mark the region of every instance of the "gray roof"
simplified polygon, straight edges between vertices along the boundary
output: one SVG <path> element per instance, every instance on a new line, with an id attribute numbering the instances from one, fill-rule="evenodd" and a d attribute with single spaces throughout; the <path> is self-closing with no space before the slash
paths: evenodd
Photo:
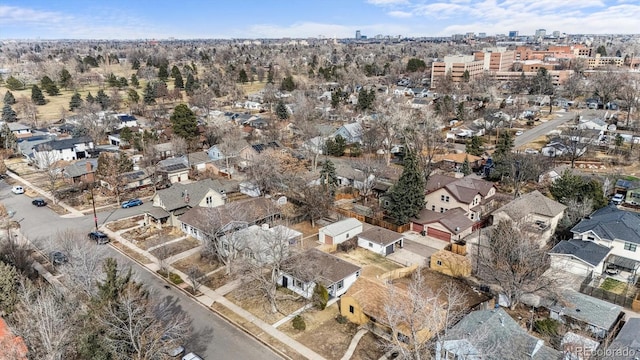
<path id="1" fill-rule="evenodd" d="M 309 270 L 313 270 L 314 274 L 309 274 L 312 278 L 316 278 L 325 286 L 329 286 L 361 270 L 361 267 L 333 255 L 324 252 L 316 248 L 312 248 L 288 260 L 283 267 L 287 268 L 290 264 L 294 266 L 302 261 L 310 266 Z M 305 281 L 309 279 L 299 279 Z M 293 275 L 300 276 L 298 273 Z"/>
<path id="2" fill-rule="evenodd" d="M 69 149 L 73 148 L 77 144 L 89 143 L 93 141 L 89 137 L 83 136 L 84 137 L 71 138 L 59 140 L 52 140 L 45 143 L 41 143 L 35 147 L 36 151 L 47 150 L 56 150 Z"/>
<path id="3" fill-rule="evenodd" d="M 64 176 L 67 178 L 73 178 L 77 177 L 93 172 L 97 169 L 98 162 L 98 158 L 88 158 L 86 159 L 79 160 L 74 163 L 69 165 L 64 168 Z M 92 171 L 87 171 L 86 164 L 89 163 L 92 165 Z"/>
<path id="4" fill-rule="evenodd" d="M 362 223 L 358 220 L 354 218 L 348 218 L 326 226 L 321 229 L 325 233 L 331 236 L 335 236 L 352 230 L 357 227 L 362 226 Z"/>
<path id="5" fill-rule="evenodd" d="M 30 126 L 20 123 L 17 122 L 13 123 L 9 122 L 11 123 L 6 123 L 10 131 L 29 130 L 30 128 Z"/>
<path id="6" fill-rule="evenodd" d="M 591 241 L 585 241 L 577 239 L 570 240 L 564 240 L 559 242 L 550 252 L 550 254 L 561 254 L 573 256 L 593 266 L 597 266 L 606 257 L 610 250 L 609 248 L 595 243 Z"/>
<path id="7" fill-rule="evenodd" d="M 384 246 L 394 243 L 404 238 L 403 234 L 377 226 L 373 226 L 373 227 L 359 234 L 358 233 L 358 237 Z"/>
<path id="8" fill-rule="evenodd" d="M 157 165 L 158 165 L 159 170 L 168 172 L 181 171 L 188 169 L 187 162 L 184 157 L 178 157 L 174 158 L 170 158 L 163 160 L 159 161 Z"/>
<path id="9" fill-rule="evenodd" d="M 610 330 L 617 320 L 623 308 L 619 306 L 570 289 L 564 289 L 560 294 L 561 298 L 553 301 L 547 307 L 552 310 L 559 312 L 565 316 L 578 320 L 605 330 Z"/>
<path id="10" fill-rule="evenodd" d="M 579 234 L 585 233 L 591 231 L 596 234 L 599 238 L 609 240 L 617 239 L 638 244 L 640 244 L 640 214 L 628 211 L 620 210 L 614 205 L 610 205 L 596 211 L 587 218 L 583 219 L 575 226 L 571 229 L 572 233 Z"/>
<path id="11" fill-rule="evenodd" d="M 164 206 L 165 210 L 170 211 L 187 206 L 194 207 L 200 202 L 209 190 L 215 190 L 221 194 L 225 194 L 232 191 L 229 190 L 237 187 L 237 182 L 234 181 L 229 183 L 211 179 L 206 179 L 187 184 L 181 183 L 175 183 L 168 189 L 158 190 L 157 195 Z M 184 197 L 185 191 L 189 196 L 189 202 L 185 204 Z"/>
<path id="12" fill-rule="evenodd" d="M 640 354 L 640 318 L 629 318 L 616 337 L 607 349 L 610 355 L 605 357 L 606 360 L 630 360 L 637 359 L 637 355 Z M 624 355 L 625 349 L 627 356 Z M 617 352 L 620 356 L 616 356 Z"/>
<path id="13" fill-rule="evenodd" d="M 561 358 L 561 353 L 549 347 L 544 345 L 544 341 L 529 334 L 502 309 L 502 308 L 492 310 L 474 311 L 465 316 L 447 333 L 443 347 L 448 351 L 462 356 L 477 357 L 487 360 L 528 359 L 548 360 Z"/>
<path id="14" fill-rule="evenodd" d="M 525 218 L 528 214 L 532 213 L 552 218 L 564 212 L 566 206 L 551 199 L 541 193 L 537 190 L 523 195 L 496 210 L 496 212 L 505 212 L 512 220 L 517 222 L 521 219 Z"/>

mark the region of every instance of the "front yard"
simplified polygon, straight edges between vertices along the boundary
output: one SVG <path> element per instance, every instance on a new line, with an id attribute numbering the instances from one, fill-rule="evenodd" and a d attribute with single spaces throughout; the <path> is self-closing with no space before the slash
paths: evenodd
<path id="1" fill-rule="evenodd" d="M 125 232 L 121 235 L 125 238 L 129 240 L 141 249 L 146 250 L 150 248 L 184 236 L 184 234 L 178 229 L 171 227 L 167 227 L 159 229 L 154 226 L 141 226 Z"/>
<path id="2" fill-rule="evenodd" d="M 306 300 L 300 296 L 284 288 L 278 288 L 278 296 L 282 299 L 277 301 L 278 312 L 272 314 L 270 305 L 264 295 L 258 291 L 249 291 L 248 289 L 256 288 L 250 284 L 243 284 L 239 288 L 224 296 L 228 299 L 267 323 L 273 324 L 302 307 L 306 304 Z"/>

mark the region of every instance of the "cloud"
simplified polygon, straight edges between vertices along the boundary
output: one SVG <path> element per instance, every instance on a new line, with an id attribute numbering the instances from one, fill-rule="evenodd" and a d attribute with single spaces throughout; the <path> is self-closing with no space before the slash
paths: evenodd
<path id="1" fill-rule="evenodd" d="M 383 6 L 402 5 L 409 4 L 409 0 L 367 0 L 367 3 L 378 6 Z"/>
<path id="2" fill-rule="evenodd" d="M 6 25 L 16 25 L 21 24 L 28 25 L 35 24 L 58 23 L 71 19 L 71 17 L 58 12 L 45 11 L 41 11 L 33 9 L 13 6 L 0 5 L 0 22 Z"/>
<path id="3" fill-rule="evenodd" d="M 402 11 L 391 11 L 386 14 L 392 17 L 401 18 L 409 18 L 413 16 L 414 15 L 410 12 Z"/>

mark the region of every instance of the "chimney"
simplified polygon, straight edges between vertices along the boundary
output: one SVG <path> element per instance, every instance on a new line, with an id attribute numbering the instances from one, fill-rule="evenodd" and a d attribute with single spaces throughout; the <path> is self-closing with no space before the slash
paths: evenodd
<path id="1" fill-rule="evenodd" d="M 86 172 L 89 173 L 93 172 L 93 166 L 91 162 L 87 160 L 85 164 L 86 166 Z"/>

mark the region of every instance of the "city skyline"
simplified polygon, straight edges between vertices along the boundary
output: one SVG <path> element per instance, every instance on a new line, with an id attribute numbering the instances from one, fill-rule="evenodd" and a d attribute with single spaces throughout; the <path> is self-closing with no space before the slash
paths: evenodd
<path id="1" fill-rule="evenodd" d="M 330 0 L 315 2 L 301 0 L 279 1 L 208 2 L 193 0 L 180 1 L 179 6 L 169 1 L 129 1 L 115 0 L 99 5 L 74 0 L 59 2 L 36 0 L 6 0 L 0 7 L 0 39 L 178 39 L 201 38 L 227 39 L 232 38 L 300 38 L 319 37 L 354 38 L 357 30 L 364 36 L 371 38 L 377 35 L 412 37 L 448 36 L 467 33 L 506 34 L 515 30 L 521 35 L 533 35 L 537 29 L 546 29 L 547 35 L 555 31 L 572 34 L 629 34 L 637 32 L 637 20 L 640 16 L 640 3 L 628 0 L 516 0 L 368 0 L 348 1 Z"/>

